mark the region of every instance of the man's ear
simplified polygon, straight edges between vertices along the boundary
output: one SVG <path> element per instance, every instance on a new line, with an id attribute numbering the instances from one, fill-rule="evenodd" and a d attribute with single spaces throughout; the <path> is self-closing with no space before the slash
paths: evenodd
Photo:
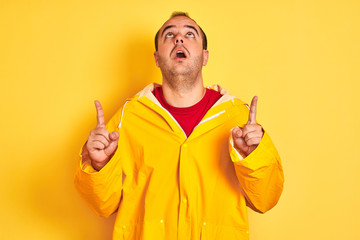
<path id="1" fill-rule="evenodd" d="M 203 50 L 203 66 L 206 66 L 208 61 L 209 55 L 209 51 L 207 50 Z"/>
<path id="2" fill-rule="evenodd" d="M 157 67 L 159 67 L 158 60 L 158 53 L 156 50 L 153 55 L 154 55 L 155 62 Z"/>

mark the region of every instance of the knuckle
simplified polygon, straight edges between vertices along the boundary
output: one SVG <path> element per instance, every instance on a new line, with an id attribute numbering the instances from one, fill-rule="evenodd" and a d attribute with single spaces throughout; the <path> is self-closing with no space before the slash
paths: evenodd
<path id="1" fill-rule="evenodd" d="M 99 149 L 104 149 L 105 145 L 103 142 L 97 141 L 96 142 L 96 148 Z"/>
<path id="2" fill-rule="evenodd" d="M 99 127 L 99 133 L 105 136 L 108 134 L 109 134 L 109 133 L 105 127 Z"/>
<path id="3" fill-rule="evenodd" d="M 90 151 L 94 150 L 95 148 L 93 144 L 91 143 L 90 142 L 87 146 L 87 149 Z"/>
<path id="4" fill-rule="evenodd" d="M 256 137 L 249 139 L 248 143 L 247 141 L 248 146 L 252 146 L 260 144 L 259 143 L 259 138 L 254 138 Z"/>
<path id="5" fill-rule="evenodd" d="M 91 145 L 91 144 L 94 139 L 94 135 L 89 135 L 88 140 L 88 141 L 87 145 Z"/>

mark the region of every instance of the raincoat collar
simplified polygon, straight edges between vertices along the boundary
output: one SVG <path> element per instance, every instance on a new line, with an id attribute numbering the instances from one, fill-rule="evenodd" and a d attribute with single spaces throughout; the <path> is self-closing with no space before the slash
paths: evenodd
<path id="1" fill-rule="evenodd" d="M 219 92 L 222 96 L 209 110 L 204 117 L 200 122 L 194 129 L 190 136 L 186 138 L 186 135 L 180 126 L 175 119 L 160 103 L 152 93 L 154 88 L 162 86 L 157 83 L 151 83 L 133 97 L 132 100 L 136 100 L 152 109 L 154 111 L 161 115 L 172 129 L 176 135 L 188 141 L 205 133 L 223 123 L 228 119 L 238 114 L 232 110 L 235 105 L 239 105 L 246 104 L 239 99 L 233 96 L 225 89 L 219 85 L 211 85 L 206 88 L 212 89 Z"/>

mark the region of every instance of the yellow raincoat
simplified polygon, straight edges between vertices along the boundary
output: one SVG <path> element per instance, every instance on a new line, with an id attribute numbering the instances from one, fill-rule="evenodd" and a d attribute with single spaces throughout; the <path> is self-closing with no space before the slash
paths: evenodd
<path id="1" fill-rule="evenodd" d="M 107 125 L 108 132 L 118 130 L 120 135 L 117 151 L 107 165 L 98 172 L 93 169 L 89 163 L 82 161 L 81 156 L 79 166 L 75 176 L 75 184 L 82 197 L 98 215 L 106 217 L 117 211 L 117 215 L 112 239 L 190 240 L 207 239 L 219 240 L 248 239 L 247 206 L 258 212 L 264 213 L 276 204 L 282 192 L 284 178 L 279 155 L 266 131 L 257 148 L 247 157 L 243 159 L 232 146 L 231 129 L 236 126 L 244 126 L 248 120 L 248 107 L 240 100 L 230 95 L 219 86 L 211 86 L 223 95 L 207 113 L 188 138 L 173 117 L 164 109 L 153 95 L 152 91 L 156 84 L 151 84 L 124 104 L 123 108 L 116 113 Z"/>

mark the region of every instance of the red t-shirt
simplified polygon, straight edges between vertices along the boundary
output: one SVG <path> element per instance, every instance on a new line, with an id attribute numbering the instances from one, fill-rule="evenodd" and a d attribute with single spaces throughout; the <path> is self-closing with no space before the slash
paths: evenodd
<path id="1" fill-rule="evenodd" d="M 163 95 L 162 87 L 156 87 L 153 91 L 154 95 L 160 103 L 176 120 L 184 131 L 188 138 L 191 133 L 196 125 L 200 122 L 209 109 L 217 102 L 222 95 L 218 92 L 214 90 L 207 88 L 204 96 L 199 102 L 192 106 L 188 107 L 180 108 L 169 105 L 166 101 Z"/>

